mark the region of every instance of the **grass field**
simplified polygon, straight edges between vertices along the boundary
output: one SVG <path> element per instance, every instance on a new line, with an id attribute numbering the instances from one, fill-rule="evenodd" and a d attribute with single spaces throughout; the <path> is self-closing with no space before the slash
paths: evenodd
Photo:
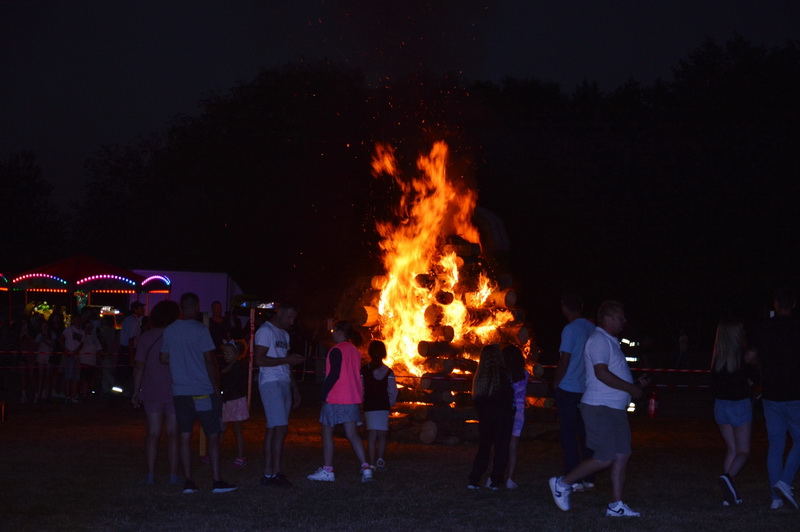
<path id="1" fill-rule="evenodd" d="M 246 427 L 248 466 L 238 471 L 231 468 L 233 437 L 228 433 L 223 450 L 223 477 L 241 488 L 232 494 L 210 494 L 210 469 L 194 457 L 194 476 L 202 492 L 188 496 L 166 483 L 166 458 L 160 457 L 158 484 L 144 485 L 143 441 L 145 432 L 143 413 L 126 406 L 111 408 L 101 400 L 79 405 L 6 405 L 6 421 L 0 425 L 0 469 L 3 485 L 0 498 L 1 530 L 177 530 L 467 530 L 800 530 L 800 513 L 793 509 L 770 510 L 765 467 L 765 433 L 760 413 L 755 422 L 753 456 L 736 483 L 745 503 L 737 508 L 723 508 L 716 484 L 722 457 L 722 443 L 715 429 L 707 393 L 677 390 L 661 397 L 662 408 L 655 419 L 633 414 L 634 454 L 630 464 L 625 501 L 644 515 L 637 519 L 612 519 L 602 515 L 609 493 L 608 477 L 600 475 L 595 492 L 573 495 L 573 511 L 564 514 L 552 504 L 546 479 L 559 473 L 560 455 L 556 434 L 551 431 L 522 442 L 517 490 L 468 492 L 466 478 L 476 446 L 472 443 L 448 446 L 392 442 L 387 456 L 388 470 L 367 485 L 359 482 L 356 461 L 345 439 L 336 438 L 336 483 L 314 483 L 304 478 L 322 463 L 315 404 L 308 403 L 296 412 L 288 439 L 284 471 L 295 486 L 289 490 L 259 486 L 263 416 L 258 405 Z"/>

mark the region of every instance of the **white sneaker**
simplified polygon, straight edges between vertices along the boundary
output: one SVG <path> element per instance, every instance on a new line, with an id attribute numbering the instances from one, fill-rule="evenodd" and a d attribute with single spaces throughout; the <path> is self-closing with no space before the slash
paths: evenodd
<path id="1" fill-rule="evenodd" d="M 373 479 L 373 473 L 371 468 L 369 467 L 363 467 L 361 470 L 361 481 L 364 482 L 371 482 Z"/>
<path id="2" fill-rule="evenodd" d="M 773 499 L 770 508 L 774 510 L 779 509 L 783 507 L 783 500 L 779 499 Z"/>
<path id="3" fill-rule="evenodd" d="M 507 479 L 506 486 L 507 489 L 516 489 L 518 488 L 518 484 L 516 483 L 511 479 Z"/>
<path id="4" fill-rule="evenodd" d="M 626 504 L 621 501 L 617 503 L 612 505 L 607 505 L 606 516 L 619 517 L 639 517 L 641 514 L 630 509 Z"/>
<path id="5" fill-rule="evenodd" d="M 335 479 L 335 475 L 333 471 L 328 471 L 321 467 L 316 472 L 312 474 L 307 476 L 308 479 L 314 481 L 318 481 L 333 482 Z"/>
<path id="6" fill-rule="evenodd" d="M 584 491 L 591 491 L 595 489 L 595 484 L 592 482 L 584 481 L 581 483 Z"/>
<path id="7" fill-rule="evenodd" d="M 798 504 L 793 495 L 793 488 L 786 483 L 782 481 L 778 481 L 773 487 L 790 503 L 798 510 Z"/>
<path id="8" fill-rule="evenodd" d="M 572 492 L 583 492 L 584 490 L 584 486 L 582 482 L 579 482 L 572 484 L 570 488 Z"/>
<path id="9" fill-rule="evenodd" d="M 559 479 L 562 477 L 551 477 L 549 480 L 549 485 L 552 496 L 555 503 L 562 511 L 570 511 L 570 505 L 569 498 L 571 489 L 570 487 L 562 488 L 559 484 Z"/>

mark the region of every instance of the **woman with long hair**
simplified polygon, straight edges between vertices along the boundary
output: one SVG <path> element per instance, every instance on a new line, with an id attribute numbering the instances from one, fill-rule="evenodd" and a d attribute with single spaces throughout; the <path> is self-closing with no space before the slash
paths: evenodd
<path id="1" fill-rule="evenodd" d="M 750 451 L 752 419 L 752 367 L 743 362 L 746 346 L 745 333 L 741 322 L 734 320 L 723 320 L 718 324 L 711 365 L 712 388 L 715 400 L 715 419 L 727 448 L 723 465 L 723 473 L 718 479 L 723 495 L 723 506 L 733 506 L 742 502 L 734 486 L 734 478 L 741 470 L 747 461 Z"/>
<path id="2" fill-rule="evenodd" d="M 494 456 L 490 477 L 489 488 L 496 491 L 505 485 L 504 478 L 508 457 L 515 410 L 515 404 L 511 373 L 506 366 L 502 352 L 497 343 L 483 346 L 480 356 L 479 365 L 473 381 L 473 402 L 478 414 L 480 442 L 469 477 L 468 489 L 479 489 L 481 478 L 488 467 L 491 452 L 494 447 Z"/>
<path id="3" fill-rule="evenodd" d="M 143 405 L 147 419 L 147 431 L 145 451 L 147 469 L 146 484 L 155 484 L 155 464 L 163 424 L 167 435 L 167 453 L 169 465 L 169 483 L 175 485 L 179 484 L 178 467 L 179 438 L 177 428 L 177 422 L 172 393 L 172 381 L 169 366 L 160 362 L 159 357 L 165 328 L 179 318 L 180 308 L 177 302 L 166 300 L 155 305 L 150 316 L 151 328 L 142 333 L 137 343 L 134 374 L 134 392 L 131 399 L 134 406 Z"/>

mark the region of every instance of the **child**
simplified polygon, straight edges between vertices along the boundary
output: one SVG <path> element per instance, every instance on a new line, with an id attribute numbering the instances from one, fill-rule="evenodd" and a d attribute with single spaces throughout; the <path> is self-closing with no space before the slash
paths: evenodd
<path id="1" fill-rule="evenodd" d="M 221 371 L 220 384 L 222 395 L 222 425 L 223 435 L 228 422 L 233 422 L 233 430 L 236 441 L 237 456 L 232 463 L 235 468 L 244 467 L 247 463 L 244 453 L 244 441 L 241 423 L 249 418 L 247 403 L 247 369 L 244 363 L 244 355 L 240 355 L 239 351 L 236 345 L 232 343 L 226 343 L 222 346 L 224 365 Z"/>
<path id="2" fill-rule="evenodd" d="M 516 409 L 514 417 L 510 442 L 508 461 L 508 477 L 506 483 L 506 488 L 513 489 L 518 487 L 513 478 L 516 468 L 518 453 L 518 448 L 522 429 L 524 424 L 526 396 L 528 377 L 522 352 L 516 345 L 508 345 L 502 349 L 505 364 L 510 373 L 514 395 L 514 401 Z"/>
<path id="3" fill-rule="evenodd" d="M 382 362 L 387 356 L 385 344 L 380 341 L 372 341 L 367 350 L 372 361 L 361 368 L 364 388 L 364 399 L 363 408 L 366 420 L 366 425 L 368 436 L 368 449 L 369 463 L 373 469 L 384 470 L 386 465 L 383 457 L 386 449 L 388 428 L 389 411 L 396 401 L 397 395 L 397 386 L 393 371 Z"/>
<path id="4" fill-rule="evenodd" d="M 361 464 L 361 482 L 373 481 L 372 469 L 367 462 L 361 438 L 355 425 L 360 419 L 361 404 L 363 400 L 363 387 L 360 376 L 360 367 L 361 355 L 356 345 L 361 343 L 361 337 L 349 322 L 340 321 L 335 324 L 332 334 L 335 344 L 328 353 L 326 363 L 326 375 L 321 395 L 323 404 L 319 420 L 322 425 L 323 465 L 314 473 L 308 476 L 308 480 L 333 482 L 335 478 L 332 462 L 334 449 L 334 426 L 341 424 L 357 458 Z"/>
<path id="5" fill-rule="evenodd" d="M 514 397 L 510 373 L 505 365 L 502 352 L 497 344 L 489 344 L 482 349 L 478 368 L 473 381 L 473 403 L 478 412 L 480 442 L 469 478 L 468 489 L 479 489 L 480 480 L 488 466 L 491 451 L 494 447 L 494 457 L 490 479 L 490 489 L 497 490 L 502 487 L 507 463 L 513 422 L 515 410 Z"/>

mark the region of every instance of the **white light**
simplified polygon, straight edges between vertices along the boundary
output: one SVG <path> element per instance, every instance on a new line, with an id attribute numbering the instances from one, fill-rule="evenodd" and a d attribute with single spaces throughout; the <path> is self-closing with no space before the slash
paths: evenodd
<path id="1" fill-rule="evenodd" d="M 632 342 L 626 338 L 622 338 L 621 341 L 621 343 L 628 345 L 631 345 Z"/>
<path id="2" fill-rule="evenodd" d="M 123 389 L 121 387 L 117 386 L 113 386 L 111 390 L 112 391 L 116 393 L 122 393 L 123 391 Z"/>
<path id="3" fill-rule="evenodd" d="M 635 412 L 636 405 L 634 404 L 636 403 L 630 402 L 627 408 L 627 412 Z"/>
<path id="4" fill-rule="evenodd" d="M 627 356 L 625 357 L 627 362 L 638 362 L 638 358 L 633 356 Z"/>

